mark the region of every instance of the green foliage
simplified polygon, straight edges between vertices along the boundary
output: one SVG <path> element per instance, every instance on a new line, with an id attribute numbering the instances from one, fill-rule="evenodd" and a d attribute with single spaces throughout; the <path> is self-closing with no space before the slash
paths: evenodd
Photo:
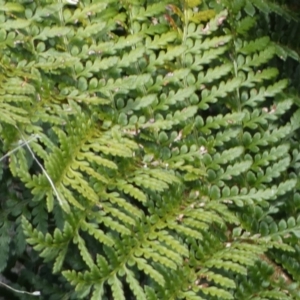
<path id="1" fill-rule="evenodd" d="M 83 0 L 52 3 L 48 1 L 16 2 L 1 1 L 0 16 L 0 120 L 1 182 L 0 271 L 15 288 L 39 290 L 46 299 L 300 299 L 299 256 L 300 217 L 299 174 L 300 151 L 298 142 L 299 114 L 297 96 L 293 88 L 288 94 L 289 81 L 278 74 L 284 69 L 276 57 L 299 59 L 288 43 L 282 45 L 269 33 L 273 15 L 282 20 L 296 22 L 297 17 L 280 4 L 272 1 L 208 1 L 192 0 L 167 2 L 124 0 L 97 1 Z M 17 283 L 11 280 L 17 272 Z M 27 299 L 25 295 L 20 294 L 19 299 Z"/>

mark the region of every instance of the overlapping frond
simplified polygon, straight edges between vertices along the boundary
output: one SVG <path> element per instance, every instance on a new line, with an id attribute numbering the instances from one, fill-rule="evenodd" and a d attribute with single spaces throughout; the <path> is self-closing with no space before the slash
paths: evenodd
<path id="1" fill-rule="evenodd" d="M 0 30 L 1 75 L 0 92 L 0 123 L 1 151 L 7 151 L 9 170 L 27 192 L 22 208 L 12 207 L 0 225 L 0 272 L 6 267 L 11 239 L 9 232 L 13 226 L 8 216 L 17 215 L 16 232 L 20 238 L 19 249 L 24 249 L 24 237 L 60 281 L 73 286 L 75 290 L 67 298 L 106 299 L 245 299 L 291 299 L 299 296 L 298 282 L 299 250 L 295 240 L 299 235 L 299 185 L 296 174 L 299 169 L 300 151 L 291 138 L 299 128 L 298 111 L 291 117 L 286 115 L 293 107 L 294 99 L 283 95 L 289 81 L 278 78 L 279 71 L 268 64 L 280 50 L 270 37 L 256 33 L 255 11 L 267 14 L 274 13 L 289 19 L 287 12 L 279 10 L 279 6 L 269 1 L 210 1 L 191 0 L 179 1 L 85 1 L 48 4 L 47 0 L 27 4 L 2 2 Z M 283 206 L 292 213 L 275 218 Z M 58 297 L 60 292 L 51 287 L 47 293 Z M 39 287 L 46 284 L 39 279 L 33 279 Z"/>

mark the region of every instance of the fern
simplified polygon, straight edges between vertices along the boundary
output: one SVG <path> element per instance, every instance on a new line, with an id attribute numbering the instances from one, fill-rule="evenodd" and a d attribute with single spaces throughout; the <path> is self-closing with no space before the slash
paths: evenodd
<path id="1" fill-rule="evenodd" d="M 286 96 L 289 81 L 281 76 L 282 65 L 276 63 L 276 57 L 299 59 L 296 51 L 278 42 L 270 32 L 269 26 L 274 16 L 283 22 L 296 21 L 297 17 L 280 4 L 273 1 L 170 1 L 83 1 L 53 2 L 42 1 L 29 3 L 2 1 L 0 29 L 1 73 L 0 93 L 1 187 L 5 199 L 1 204 L 0 242 L 1 246 L 0 271 L 11 279 L 11 259 L 17 264 L 27 262 L 23 272 L 18 271 L 18 283 L 12 286 L 39 289 L 44 297 L 51 299 L 297 299 L 300 295 L 298 284 L 299 252 L 297 241 L 300 233 L 298 180 L 299 158 L 297 97 L 292 93 Z M 34 248 L 29 257 L 28 247 Z"/>

